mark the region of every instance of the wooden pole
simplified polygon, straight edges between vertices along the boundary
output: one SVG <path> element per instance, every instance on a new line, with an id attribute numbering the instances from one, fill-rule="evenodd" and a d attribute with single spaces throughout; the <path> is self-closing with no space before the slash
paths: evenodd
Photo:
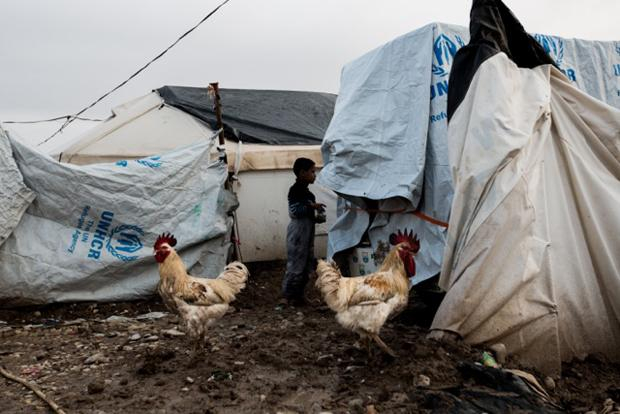
<path id="1" fill-rule="evenodd" d="M 224 145 L 225 143 L 223 127 L 222 115 L 220 98 L 219 91 L 219 82 L 214 82 L 209 84 L 213 88 L 214 94 L 214 101 L 216 120 L 218 129 L 222 129 L 219 134 L 219 145 Z"/>
<path id="2" fill-rule="evenodd" d="M 225 141 L 223 127 L 223 123 L 221 105 L 221 98 L 219 92 L 219 82 L 213 82 L 208 84 L 213 89 L 214 97 L 214 107 L 216 118 L 217 128 L 221 130 L 219 134 L 219 145 L 224 147 Z M 232 242 L 233 243 L 234 259 L 238 260 L 242 260 L 239 244 L 238 225 L 236 213 L 233 210 L 233 224 L 231 236 Z M 233 192 L 234 194 L 232 174 L 230 172 L 225 185 L 225 188 Z M 227 157 L 225 157 L 225 161 L 227 164 Z"/>

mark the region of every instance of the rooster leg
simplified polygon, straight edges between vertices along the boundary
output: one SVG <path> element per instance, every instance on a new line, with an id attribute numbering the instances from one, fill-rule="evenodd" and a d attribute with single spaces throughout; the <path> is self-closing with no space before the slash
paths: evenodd
<path id="1" fill-rule="evenodd" d="M 207 349 L 210 345 L 210 344 L 207 337 L 207 332 L 205 328 L 201 336 L 200 344 L 203 351 Z"/>
<path id="2" fill-rule="evenodd" d="M 203 331 L 194 329 L 191 337 L 192 341 L 192 350 L 190 355 L 189 364 L 191 366 L 197 362 L 198 358 L 198 354 L 202 351 L 203 345 Z"/>
<path id="3" fill-rule="evenodd" d="M 371 337 L 377 344 L 382 350 L 394 358 L 398 357 L 397 356 L 397 355 L 389 346 L 385 344 L 377 334 L 371 334 Z"/>
<path id="4" fill-rule="evenodd" d="M 369 359 L 372 358 L 373 354 L 373 350 L 371 345 L 372 345 L 370 337 L 366 335 L 363 335 L 362 337 L 362 341 L 366 348 L 366 349 Z"/>
<path id="5" fill-rule="evenodd" d="M 190 354 L 189 363 L 188 361 L 188 366 L 193 366 L 195 363 L 197 359 L 198 351 L 200 347 L 200 341 L 196 339 L 193 343 L 192 350 Z"/>
<path id="6" fill-rule="evenodd" d="M 368 358 L 371 359 L 373 355 L 373 351 L 371 338 L 369 336 L 365 331 L 358 331 L 360 349 L 361 349 L 365 348 Z"/>

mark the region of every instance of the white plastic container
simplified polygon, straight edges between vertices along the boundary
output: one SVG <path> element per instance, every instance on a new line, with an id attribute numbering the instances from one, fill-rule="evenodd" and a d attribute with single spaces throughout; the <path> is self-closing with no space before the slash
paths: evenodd
<path id="1" fill-rule="evenodd" d="M 361 276 L 373 273 L 378 269 L 379 265 L 375 261 L 375 255 L 374 250 L 370 247 L 357 247 L 352 250 L 351 254 L 349 257 L 349 268 L 351 276 Z"/>

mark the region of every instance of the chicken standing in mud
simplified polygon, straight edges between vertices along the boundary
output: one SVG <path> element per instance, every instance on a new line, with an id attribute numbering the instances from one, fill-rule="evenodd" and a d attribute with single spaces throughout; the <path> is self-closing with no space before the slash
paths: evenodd
<path id="1" fill-rule="evenodd" d="M 399 314 L 407 306 L 410 286 L 409 277 L 415 276 L 415 263 L 414 256 L 419 251 L 420 245 L 419 240 L 405 229 L 405 233 L 390 234 L 390 243 L 394 246 L 388 254 L 379 270 L 372 274 L 366 276 L 350 277 L 343 277 L 335 264 L 322 260 L 318 262 L 316 286 L 321 292 L 326 303 L 336 314 L 337 321 L 345 328 L 357 333 L 365 344 L 369 353 L 371 340 L 375 341 L 380 348 L 393 357 L 397 355 L 380 339 L 379 333 L 386 320 Z"/>
<path id="2" fill-rule="evenodd" d="M 229 303 L 233 301 L 238 293 L 244 288 L 249 272 L 245 265 L 240 262 L 233 262 L 227 265 L 222 273 L 215 279 L 198 278 L 189 275 L 181 258 L 173 248 L 177 242 L 173 235 L 163 234 L 158 237 L 154 246 L 154 256 L 159 265 L 160 280 L 158 291 L 167 307 L 173 312 L 178 313 L 185 325 L 186 332 L 194 343 L 192 358 L 193 360 L 199 347 L 204 346 L 208 327 L 216 320 L 222 317 L 229 310 Z"/>

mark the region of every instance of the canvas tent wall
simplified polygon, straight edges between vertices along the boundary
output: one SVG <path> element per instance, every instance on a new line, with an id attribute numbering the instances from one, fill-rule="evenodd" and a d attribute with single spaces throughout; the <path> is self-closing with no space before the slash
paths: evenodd
<path id="1" fill-rule="evenodd" d="M 325 165 L 317 181 L 349 201 L 342 204 L 337 221 L 329 232 L 328 251 L 329 256 L 357 245 L 367 229 L 373 249 L 378 250 L 392 232 L 406 227 L 419 234 L 422 244 L 414 284 L 439 273 L 446 241 L 446 224 L 449 219 L 453 190 L 448 155 L 447 126 L 447 108 L 448 82 L 454 54 L 470 40 L 467 28 L 441 23 L 433 23 L 398 38 L 360 57 L 343 68 L 340 89 L 333 117 L 321 147 Z M 620 109 L 620 42 L 603 42 L 568 39 L 546 35 L 534 35 L 574 86 Z M 375 217 L 370 224 L 371 212 Z"/>
<path id="2" fill-rule="evenodd" d="M 310 92 L 220 89 L 225 133 L 227 138 L 225 146 L 231 171 L 236 173 L 238 181 L 235 187 L 240 204 L 237 214 L 242 258 L 247 261 L 258 261 L 284 259 L 286 227 L 288 220 L 286 194 L 294 179 L 291 167 L 296 157 L 306 157 L 316 160 L 318 167 L 322 165 L 319 145 L 333 113 L 336 95 Z M 212 135 L 217 126 L 212 101 L 205 88 L 167 86 L 115 108 L 109 119 L 72 141 L 64 143 L 52 150 L 52 155 L 64 162 L 75 164 L 87 164 L 105 162 L 122 162 L 129 159 L 148 158 L 177 147 L 201 141 Z M 333 192 L 316 184 L 313 189 L 318 199 L 328 205 L 328 222 L 317 226 L 317 254 L 325 256 L 328 229 L 335 217 L 336 196 Z"/>
<path id="3" fill-rule="evenodd" d="M 236 198 L 223 186 L 228 174 L 225 163 L 211 157 L 215 135 L 193 145 L 162 154 L 156 161 L 135 160 L 126 164 L 100 164 L 85 166 L 62 164 L 20 143 L 0 129 L 0 170 L 8 172 L 0 175 L 0 230 L 0 304 L 4 306 L 69 301 L 109 301 L 134 299 L 153 294 L 159 279 L 158 269 L 152 254 L 152 247 L 158 234 L 167 231 L 177 235 L 179 242 L 177 248 L 188 268 L 196 275 L 214 277 L 223 269 L 231 247 L 230 236 L 232 221 L 229 215 L 236 206 Z"/>
<path id="4" fill-rule="evenodd" d="M 509 352 L 519 354 L 522 362 L 531 364 L 544 372 L 558 374 L 563 361 L 593 353 L 601 353 L 615 360 L 620 359 L 620 227 L 620 110 L 587 95 L 570 82 L 500 0 L 474 0 L 471 15 L 471 42 L 457 53 L 450 79 L 448 144 L 455 191 L 440 283 L 447 292 L 434 320 L 432 330 L 455 332 L 470 343 L 504 343 Z"/>

